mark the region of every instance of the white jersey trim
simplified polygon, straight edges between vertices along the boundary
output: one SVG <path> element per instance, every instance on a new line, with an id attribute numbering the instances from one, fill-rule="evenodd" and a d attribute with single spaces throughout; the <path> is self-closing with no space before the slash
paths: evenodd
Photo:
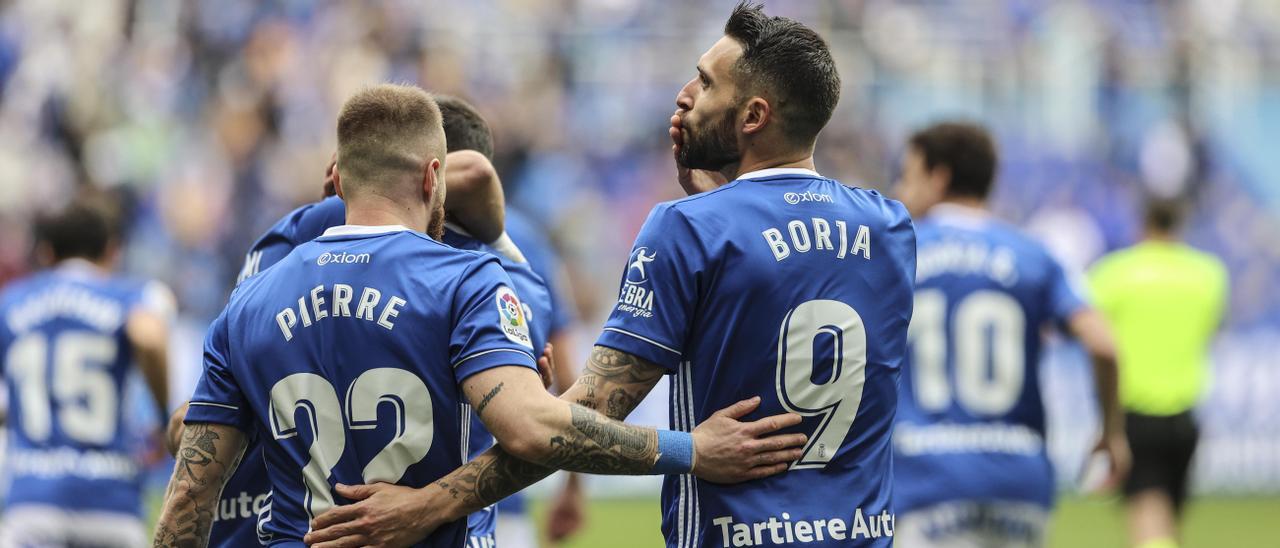
<path id="1" fill-rule="evenodd" d="M 756 170 L 738 176 L 737 180 L 761 178 L 783 175 L 801 175 L 815 177 L 821 177 L 821 175 L 813 170 L 805 168 L 768 168 L 766 169 Z"/>
<path id="2" fill-rule="evenodd" d="M 678 485 L 676 536 L 676 548 L 693 548 L 699 544 L 701 537 L 700 505 L 697 480 L 692 474 L 682 474 L 677 477 Z M 694 415 L 691 372 L 692 364 L 686 361 L 681 363 L 671 382 L 670 390 L 673 407 L 673 420 L 676 430 L 688 432 L 692 431 L 696 422 Z"/>
<path id="3" fill-rule="evenodd" d="M 605 327 L 603 331 L 610 331 L 629 336 L 648 343 L 678 355 L 682 354 L 680 351 L 653 340 L 643 336 L 617 328 L 611 327 Z"/>
<path id="4" fill-rule="evenodd" d="M 467 361 L 480 356 L 498 352 L 506 352 L 517 353 L 534 359 L 531 353 L 515 349 L 507 349 L 504 348 L 500 349 L 495 349 L 478 352 L 465 357 L 453 364 L 453 369 L 458 367 Z"/>
<path id="5" fill-rule="evenodd" d="M 356 225 L 341 225 L 328 228 L 322 235 L 322 237 L 335 236 L 362 235 L 370 235 L 406 231 L 411 231 L 411 229 L 402 225 L 384 225 L 378 226 Z"/>
<path id="6" fill-rule="evenodd" d="M 216 407 L 239 411 L 239 407 L 226 404 L 206 402 L 201 402 L 191 401 L 188 405 L 199 405 Z"/>

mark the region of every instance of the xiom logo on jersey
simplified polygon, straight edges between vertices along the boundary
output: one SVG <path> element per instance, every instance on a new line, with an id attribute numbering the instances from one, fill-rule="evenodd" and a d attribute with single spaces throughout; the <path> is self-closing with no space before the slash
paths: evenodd
<path id="1" fill-rule="evenodd" d="M 506 286 L 500 286 L 495 297 L 500 319 L 501 328 L 508 339 L 524 346 L 532 348 L 528 322 L 524 311 L 524 307 L 514 292 Z"/>
<path id="2" fill-rule="evenodd" d="M 329 264 L 366 264 L 370 262 L 371 257 L 369 253 L 352 254 L 345 252 L 334 253 L 332 252 L 324 252 L 317 258 L 316 263 L 319 267 Z"/>
<path id="3" fill-rule="evenodd" d="M 834 203 L 834 198 L 830 195 L 811 192 L 811 190 L 803 193 L 786 192 L 783 197 L 785 202 L 792 205 L 808 202 L 813 202 Z"/>

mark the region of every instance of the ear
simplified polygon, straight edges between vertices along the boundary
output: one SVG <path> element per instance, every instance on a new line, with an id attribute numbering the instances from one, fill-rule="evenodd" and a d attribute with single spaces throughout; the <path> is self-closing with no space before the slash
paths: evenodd
<path id="1" fill-rule="evenodd" d="M 438 176 L 441 165 L 441 161 L 437 158 L 434 158 L 426 164 L 423 175 L 422 188 L 428 204 L 432 204 L 434 199 L 433 192 L 444 192 L 444 184 L 436 184 L 440 182 Z"/>
<path id="2" fill-rule="evenodd" d="M 335 162 L 332 168 L 332 175 L 331 179 L 333 184 L 336 195 L 341 199 L 345 199 L 339 173 L 340 171 L 336 161 Z"/>
<path id="3" fill-rule="evenodd" d="M 763 98 L 757 96 L 749 99 L 745 106 L 745 117 L 742 128 L 743 133 L 750 135 L 763 131 L 766 126 L 771 122 L 772 116 L 772 110 L 770 104 Z"/>

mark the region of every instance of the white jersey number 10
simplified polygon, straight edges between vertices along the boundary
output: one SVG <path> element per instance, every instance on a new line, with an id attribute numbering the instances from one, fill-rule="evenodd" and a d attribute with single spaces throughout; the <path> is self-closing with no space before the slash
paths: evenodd
<path id="1" fill-rule="evenodd" d="M 862 399 L 867 364 L 866 333 L 862 318 L 851 306 L 835 300 L 811 300 L 800 305 L 787 314 L 781 325 L 776 373 L 776 386 L 779 400 L 788 411 L 807 416 L 822 416 L 819 425 L 810 436 L 801 458 L 791 465 L 792 469 L 823 468 L 833 459 L 852 427 Z M 818 365 L 815 349 L 819 344 L 832 350 L 833 361 L 830 374 L 825 382 L 818 384 L 813 381 L 813 374 Z"/>
<path id="2" fill-rule="evenodd" d="M 955 372 L 954 392 L 958 403 L 967 411 L 976 415 L 993 416 L 1006 414 L 1016 404 L 1022 391 L 1026 372 L 1025 355 L 1025 316 L 1018 302 L 1006 293 L 988 290 L 974 292 L 959 300 L 952 315 L 952 353 Z M 942 291 L 935 289 L 917 291 L 909 338 L 912 349 L 912 374 L 915 399 L 922 410 L 933 413 L 945 411 L 952 403 L 952 388 L 946 367 L 947 345 L 947 298 Z"/>

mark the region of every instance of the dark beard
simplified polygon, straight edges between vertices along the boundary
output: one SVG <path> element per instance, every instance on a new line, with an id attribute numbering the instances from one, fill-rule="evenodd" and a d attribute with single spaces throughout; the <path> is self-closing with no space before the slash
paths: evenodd
<path id="1" fill-rule="evenodd" d="M 687 168 L 714 171 L 719 171 L 726 166 L 740 161 L 741 157 L 735 134 L 735 113 L 733 109 L 726 109 L 720 119 L 708 123 L 706 129 L 695 131 L 691 126 L 686 130 L 687 136 L 678 158 L 678 163 Z"/>
<path id="2" fill-rule="evenodd" d="M 432 213 L 429 219 L 426 232 L 429 237 L 441 242 L 444 234 L 445 216 L 445 211 L 442 199 L 440 204 Z"/>

